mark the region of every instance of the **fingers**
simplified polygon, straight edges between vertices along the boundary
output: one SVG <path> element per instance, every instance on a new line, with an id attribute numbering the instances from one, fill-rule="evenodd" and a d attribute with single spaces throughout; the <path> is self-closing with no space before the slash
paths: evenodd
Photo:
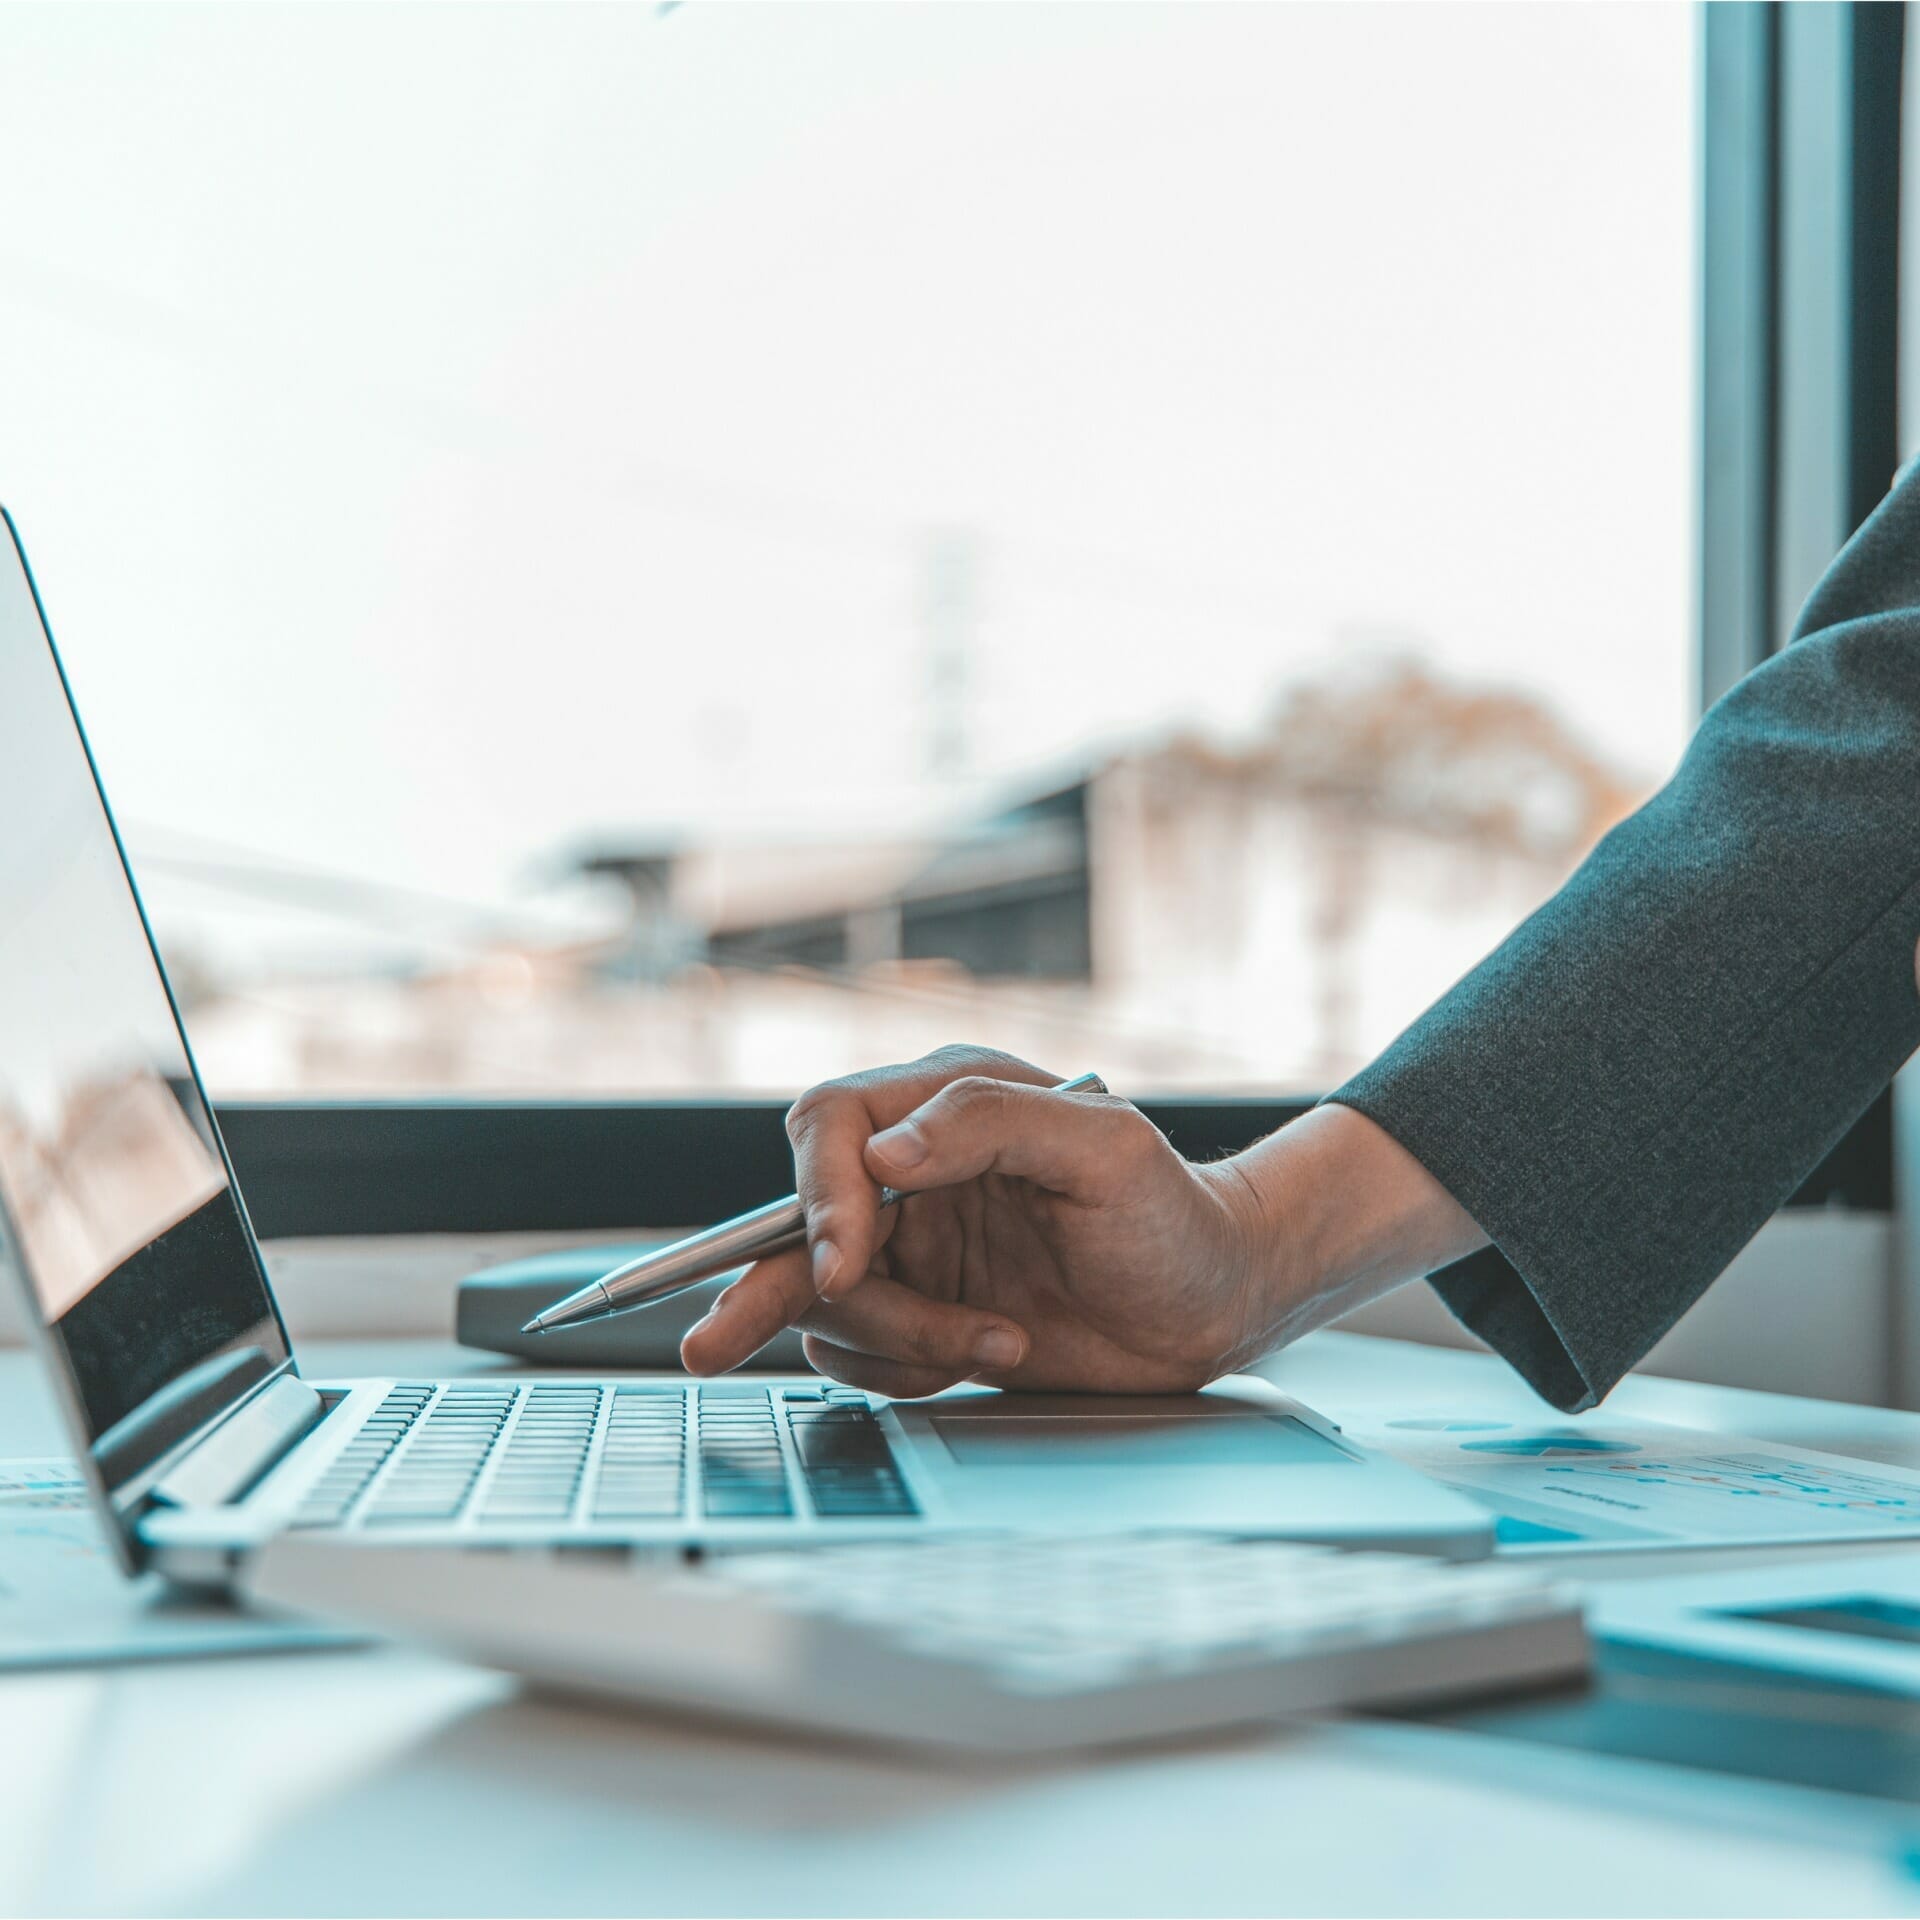
<path id="1" fill-rule="evenodd" d="M 822 1084 L 801 1097 L 787 1117 L 800 1196 L 807 1211 L 808 1248 L 759 1262 L 721 1296 L 707 1316 L 683 1337 L 681 1355 L 690 1373 L 713 1374 L 734 1368 L 821 1301 L 844 1305 L 857 1288 L 866 1295 L 874 1257 L 892 1230 L 893 1216 L 878 1205 L 883 1180 L 906 1190 L 942 1185 L 990 1169 L 1024 1174 L 1058 1189 L 1098 1197 L 1103 1156 L 1111 1185 L 1115 1117 L 1143 1126 L 1133 1108 L 1114 1102 L 1045 1095 L 1058 1078 L 1012 1056 L 981 1049 L 950 1047 L 909 1065 Z M 872 1343 L 870 1358 L 922 1375 L 944 1370 L 956 1379 L 1019 1365 L 1026 1335 L 1009 1322 L 925 1299 L 888 1283 L 890 1291 L 867 1301 L 850 1320 L 807 1327 L 851 1351 Z"/>
<path id="2" fill-rule="evenodd" d="M 1029 1346 L 1024 1330 L 1005 1317 L 955 1303 L 931 1301 L 904 1284 L 874 1276 L 839 1303 L 828 1307 L 816 1298 L 805 1253 L 799 1249 L 756 1264 L 720 1295 L 706 1317 L 682 1336 L 681 1358 L 690 1373 L 705 1377 L 738 1367 L 787 1326 L 798 1324 L 809 1333 L 809 1356 L 816 1346 L 832 1355 L 850 1355 L 895 1369 L 898 1380 L 912 1378 L 920 1384 L 878 1390 L 921 1393 L 940 1390 L 924 1383 L 937 1377 L 942 1386 L 986 1373 L 1003 1374 L 1018 1368 Z M 825 1369 L 839 1379 L 838 1360 Z"/>
<path id="3" fill-rule="evenodd" d="M 1101 1094 L 1073 1094 L 979 1075 L 952 1082 L 867 1144 L 864 1164 L 872 1177 L 904 1191 L 946 1186 L 992 1172 L 1022 1177 L 1057 1192 L 1096 1204 L 1124 1197 L 1143 1151 L 1159 1137 L 1131 1105 Z"/>
<path id="4" fill-rule="evenodd" d="M 1018 1368 L 1029 1346 L 1024 1329 L 1004 1316 L 957 1303 L 929 1299 L 905 1284 L 883 1277 L 872 1277 L 841 1301 L 831 1305 L 816 1303 L 798 1321 L 811 1338 L 850 1351 L 919 1371 L 936 1372 L 949 1381 L 972 1377 L 984 1371 L 1003 1373 Z"/>
<path id="5" fill-rule="evenodd" d="M 924 1398 L 959 1383 L 960 1375 L 883 1360 L 837 1347 L 823 1339 L 809 1334 L 803 1343 L 808 1362 L 818 1373 L 847 1385 L 899 1399 Z"/>
<path id="6" fill-rule="evenodd" d="M 805 1248 L 793 1250 L 756 1263 L 718 1297 L 708 1314 L 685 1333 L 680 1348 L 682 1363 L 690 1373 L 701 1376 L 723 1373 L 742 1364 L 817 1301 Z"/>
<path id="7" fill-rule="evenodd" d="M 871 1135 L 912 1113 L 952 1079 L 990 1074 L 1048 1086 L 1053 1077 L 1023 1061 L 984 1049 L 949 1048 L 909 1064 L 826 1083 L 801 1096 L 787 1116 L 787 1131 L 793 1147 L 797 1188 L 806 1210 L 814 1289 L 822 1299 L 838 1299 L 860 1284 L 892 1224 L 879 1208 L 879 1185 L 863 1159 Z"/>
<path id="8" fill-rule="evenodd" d="M 863 1094 L 847 1083 L 830 1083 L 804 1094 L 787 1115 L 787 1131 L 793 1147 L 797 1190 L 806 1209 L 811 1279 L 815 1294 L 834 1298 L 863 1276 L 882 1238 L 878 1186 L 864 1168 L 862 1152 L 873 1126 Z"/>

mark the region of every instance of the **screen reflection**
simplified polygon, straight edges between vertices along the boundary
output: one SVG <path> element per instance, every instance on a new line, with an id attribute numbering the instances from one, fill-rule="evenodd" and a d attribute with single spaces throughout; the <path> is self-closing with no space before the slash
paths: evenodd
<path id="1" fill-rule="evenodd" d="M 90 1452 L 108 1487 L 121 1485 L 287 1357 L 278 1322 L 24 570 L 9 530 L 0 539 L 0 1225 L 0 1253 L 26 1283 L 26 1301 L 50 1330 Z"/>

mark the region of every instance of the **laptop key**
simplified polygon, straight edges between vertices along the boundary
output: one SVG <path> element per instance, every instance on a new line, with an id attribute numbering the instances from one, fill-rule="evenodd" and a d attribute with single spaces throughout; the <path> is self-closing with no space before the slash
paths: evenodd
<path id="1" fill-rule="evenodd" d="M 790 1498 L 783 1487 L 775 1489 L 729 1489 L 708 1487 L 704 1502 L 704 1511 L 711 1518 L 768 1518 L 790 1516 L 793 1510 Z"/>

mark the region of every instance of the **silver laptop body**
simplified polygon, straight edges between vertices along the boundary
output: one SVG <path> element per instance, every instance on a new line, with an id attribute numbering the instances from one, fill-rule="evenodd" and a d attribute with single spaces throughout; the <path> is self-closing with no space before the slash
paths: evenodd
<path id="1" fill-rule="evenodd" d="M 1465 1499 L 1350 1445 L 1310 1412 L 1254 1380 L 1170 1399 L 1048 1399 L 963 1392 L 928 1403 L 892 1405 L 811 1377 L 690 1383 L 678 1377 L 489 1372 L 450 1379 L 310 1381 L 301 1375 L 14 529 L 0 509 L 0 1259 L 12 1272 L 97 1505 L 127 1571 L 153 1566 L 182 1581 L 225 1583 L 246 1551 L 285 1529 L 346 1530 L 402 1544 L 771 1544 L 964 1530 L 1193 1528 L 1470 1556 L 1489 1550 L 1490 1521 Z"/>

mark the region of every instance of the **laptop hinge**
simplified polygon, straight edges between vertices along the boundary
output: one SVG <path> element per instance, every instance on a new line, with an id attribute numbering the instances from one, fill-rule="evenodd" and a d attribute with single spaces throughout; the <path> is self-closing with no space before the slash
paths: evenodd
<path id="1" fill-rule="evenodd" d="M 163 1475 L 150 1490 L 149 1499 L 159 1504 L 183 1509 L 227 1504 L 248 1490 L 317 1425 L 325 1409 L 319 1391 L 291 1374 L 281 1374 L 261 1388 Z"/>

